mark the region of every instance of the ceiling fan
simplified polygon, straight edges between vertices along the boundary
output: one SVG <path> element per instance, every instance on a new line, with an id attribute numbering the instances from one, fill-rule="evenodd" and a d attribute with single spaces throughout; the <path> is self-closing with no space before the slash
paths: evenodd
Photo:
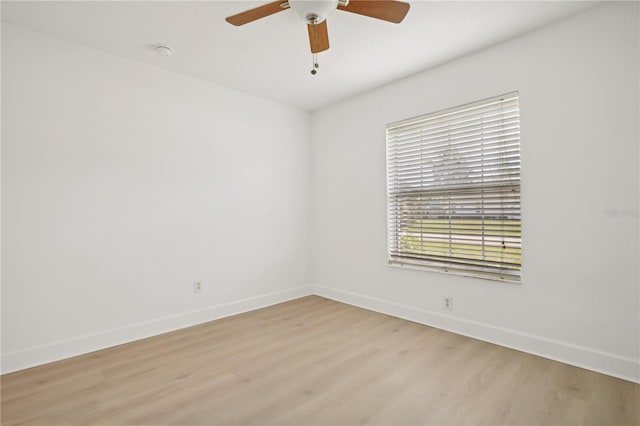
<path id="1" fill-rule="evenodd" d="M 240 26 L 279 12 L 292 8 L 307 24 L 311 51 L 313 55 L 329 49 L 329 42 L 326 17 L 336 9 L 370 17 L 394 23 L 400 23 L 406 15 L 410 7 L 408 3 L 392 0 L 277 0 L 226 18 L 226 21 L 235 26 Z M 318 66 L 314 58 L 314 67 Z M 316 74 L 314 69 L 311 74 Z"/>

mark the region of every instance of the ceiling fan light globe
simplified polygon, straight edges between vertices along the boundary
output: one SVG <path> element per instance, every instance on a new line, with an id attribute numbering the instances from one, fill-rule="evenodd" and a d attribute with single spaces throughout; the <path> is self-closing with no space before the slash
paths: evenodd
<path id="1" fill-rule="evenodd" d="M 289 0 L 289 5 L 292 10 L 306 22 L 316 24 L 323 22 L 331 12 L 333 12 L 338 7 L 338 0 Z"/>

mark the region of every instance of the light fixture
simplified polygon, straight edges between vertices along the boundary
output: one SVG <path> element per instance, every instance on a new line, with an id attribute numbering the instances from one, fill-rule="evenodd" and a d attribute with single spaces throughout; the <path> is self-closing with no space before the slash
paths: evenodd
<path id="1" fill-rule="evenodd" d="M 155 45 L 155 50 L 159 55 L 167 57 L 171 56 L 173 53 L 173 49 L 170 47 L 164 44 L 159 44 Z"/>
<path id="2" fill-rule="evenodd" d="M 306 22 L 309 24 L 318 24 L 324 21 L 330 13 L 337 9 L 338 4 L 338 0 L 289 0 L 288 3 L 289 7 Z"/>

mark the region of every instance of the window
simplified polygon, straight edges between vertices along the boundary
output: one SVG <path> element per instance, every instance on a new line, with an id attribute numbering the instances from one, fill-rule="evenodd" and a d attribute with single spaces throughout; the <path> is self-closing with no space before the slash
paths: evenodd
<path id="1" fill-rule="evenodd" d="M 390 264 L 415 267 L 499 280 L 520 281 L 521 271 L 520 157 L 519 93 L 505 95 L 387 125 L 388 260 Z"/>

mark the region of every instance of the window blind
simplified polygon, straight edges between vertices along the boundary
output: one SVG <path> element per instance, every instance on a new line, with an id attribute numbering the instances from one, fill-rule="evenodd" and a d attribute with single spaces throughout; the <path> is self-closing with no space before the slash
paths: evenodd
<path id="1" fill-rule="evenodd" d="M 521 271 L 520 150 L 519 97 L 517 92 L 391 124 L 386 128 L 387 146 L 388 256 L 390 264 L 423 267 L 442 271 L 502 280 L 520 281 Z"/>

